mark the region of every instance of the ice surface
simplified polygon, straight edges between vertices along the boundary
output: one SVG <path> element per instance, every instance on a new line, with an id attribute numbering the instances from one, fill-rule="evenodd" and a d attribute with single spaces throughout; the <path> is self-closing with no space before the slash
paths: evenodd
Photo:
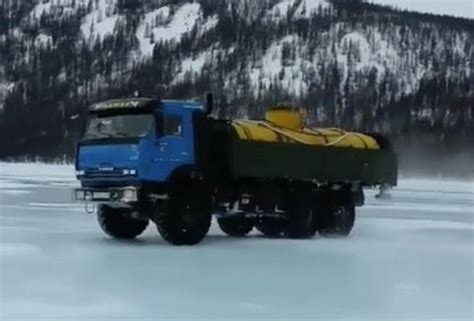
<path id="1" fill-rule="evenodd" d="M 403 179 L 387 201 L 374 199 L 377 190 L 368 190 L 366 196 L 367 206 L 358 210 L 358 218 L 353 234 L 347 239 L 317 237 L 311 240 L 266 239 L 255 233 L 246 239 L 234 239 L 223 235 L 215 225 L 203 243 L 195 247 L 174 247 L 165 243 L 151 225 L 144 235 L 134 242 L 119 242 L 105 237 L 98 227 L 94 217 L 83 213 L 83 206 L 71 203 L 70 190 L 75 183 L 73 167 L 64 165 L 10 164 L 0 163 L 0 320 L 133 320 L 417 320 L 473 320 L 474 286 L 474 194 L 472 182 L 462 182 Z M 5 190 L 22 191 L 27 193 L 1 193 Z"/>
<path id="2" fill-rule="evenodd" d="M 73 167 L 69 165 L 32 164 L 23 163 L 0 163 L 0 178 L 1 176 L 0 185 L 6 180 L 10 182 L 12 178 L 20 183 L 25 180 L 30 180 L 39 184 L 41 182 L 71 182 L 77 184 Z"/>

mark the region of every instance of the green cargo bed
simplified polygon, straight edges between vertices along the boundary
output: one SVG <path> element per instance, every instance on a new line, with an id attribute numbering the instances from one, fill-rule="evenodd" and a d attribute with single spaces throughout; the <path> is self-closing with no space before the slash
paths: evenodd
<path id="1" fill-rule="evenodd" d="M 388 184 L 393 186 L 397 185 L 397 175 L 398 167 L 396 154 L 388 150 L 370 150 L 346 148 L 320 147 L 297 144 L 273 143 L 240 140 L 234 139 L 230 145 L 230 173 L 233 178 L 259 178 L 276 179 L 281 178 L 299 180 L 313 180 L 321 182 L 351 182 L 358 181 L 365 185 L 373 185 Z"/>

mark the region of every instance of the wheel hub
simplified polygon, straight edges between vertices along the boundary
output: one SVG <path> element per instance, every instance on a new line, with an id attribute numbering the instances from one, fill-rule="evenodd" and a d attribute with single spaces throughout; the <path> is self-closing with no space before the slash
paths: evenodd
<path id="1" fill-rule="evenodd" d="M 339 206 L 334 213 L 335 217 L 342 219 L 346 217 L 347 215 L 345 208 L 343 206 Z"/>

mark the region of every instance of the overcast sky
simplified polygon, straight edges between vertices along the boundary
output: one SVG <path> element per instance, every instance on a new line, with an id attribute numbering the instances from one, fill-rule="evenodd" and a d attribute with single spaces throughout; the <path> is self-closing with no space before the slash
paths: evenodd
<path id="1" fill-rule="evenodd" d="M 432 13 L 439 14 L 445 14 L 464 17 L 474 19 L 474 0 L 368 0 L 375 3 L 392 5 L 404 9 L 408 9 L 416 11 Z"/>

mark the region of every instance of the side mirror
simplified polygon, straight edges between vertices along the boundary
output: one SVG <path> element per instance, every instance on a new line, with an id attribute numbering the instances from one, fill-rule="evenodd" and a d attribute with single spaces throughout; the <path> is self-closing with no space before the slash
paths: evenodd
<path id="1" fill-rule="evenodd" d="M 209 115 L 213 112 L 214 106 L 214 98 L 212 93 L 207 93 L 206 98 L 206 111 L 207 115 Z"/>

